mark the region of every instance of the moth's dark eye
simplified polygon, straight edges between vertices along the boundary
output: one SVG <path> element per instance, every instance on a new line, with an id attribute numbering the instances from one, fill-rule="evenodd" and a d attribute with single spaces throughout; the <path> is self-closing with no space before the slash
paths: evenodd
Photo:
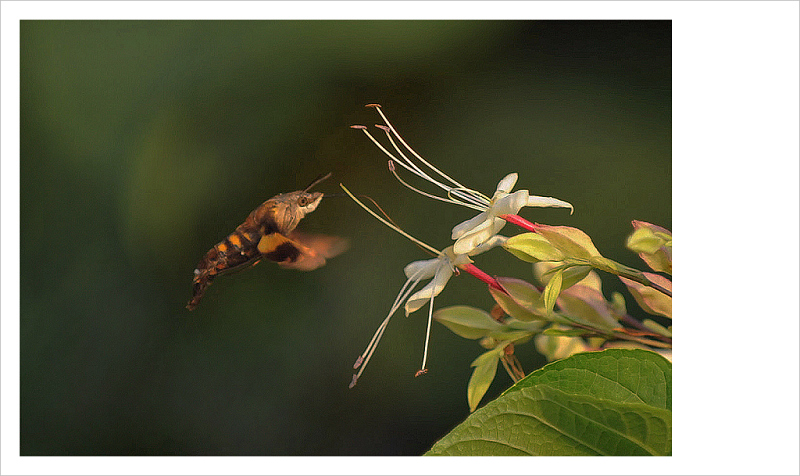
<path id="1" fill-rule="evenodd" d="M 300 197 L 300 199 L 298 201 L 299 206 L 301 207 L 305 207 L 308 203 L 309 201 L 307 197 Z"/>

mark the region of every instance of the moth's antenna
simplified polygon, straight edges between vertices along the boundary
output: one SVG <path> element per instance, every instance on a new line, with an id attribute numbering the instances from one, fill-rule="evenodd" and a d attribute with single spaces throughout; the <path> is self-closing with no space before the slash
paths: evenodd
<path id="1" fill-rule="evenodd" d="M 312 183 L 303 190 L 303 192 L 307 192 L 313 187 L 323 181 L 331 177 L 332 173 L 330 171 L 329 173 L 318 176 Z"/>

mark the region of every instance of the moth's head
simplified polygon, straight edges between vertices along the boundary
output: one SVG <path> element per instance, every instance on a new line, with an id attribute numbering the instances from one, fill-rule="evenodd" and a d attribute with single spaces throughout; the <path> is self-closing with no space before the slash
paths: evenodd
<path id="1" fill-rule="evenodd" d="M 323 192 L 309 192 L 314 186 L 331 176 L 330 171 L 326 174 L 320 175 L 303 190 L 294 193 L 298 194 L 297 197 L 297 206 L 302 213 L 301 218 L 316 210 L 322 200 Z"/>
<path id="2" fill-rule="evenodd" d="M 279 195 L 274 198 L 276 205 L 276 214 L 275 219 L 281 229 L 287 232 L 293 230 L 302 219 L 317 208 L 324 195 L 322 192 L 309 192 L 310 189 L 322 181 L 328 178 L 331 174 L 330 173 L 319 177 L 303 190 Z"/>
<path id="3" fill-rule="evenodd" d="M 293 230 L 303 218 L 317 208 L 323 197 L 323 192 L 314 192 L 296 191 L 294 192 L 281 194 L 271 199 L 272 205 L 272 211 L 271 216 L 280 230 L 287 233 Z"/>
<path id="4" fill-rule="evenodd" d="M 311 192 L 309 190 L 332 175 L 330 172 L 319 176 L 303 190 L 293 193 L 298 194 L 296 198 L 296 204 L 301 214 L 300 218 L 313 211 L 316 209 L 323 197 L 323 192 Z"/>
<path id="5" fill-rule="evenodd" d="M 300 219 L 317 208 L 322 199 L 324 194 L 321 192 L 311 192 L 299 191 L 286 195 L 294 195 L 289 202 L 293 205 L 296 214 L 300 214 Z"/>

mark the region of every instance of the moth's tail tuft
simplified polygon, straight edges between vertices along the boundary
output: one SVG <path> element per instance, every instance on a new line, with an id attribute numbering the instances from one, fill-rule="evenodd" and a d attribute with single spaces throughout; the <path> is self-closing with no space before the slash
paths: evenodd
<path id="1" fill-rule="evenodd" d="M 195 277 L 193 281 L 193 296 L 187 305 L 186 308 L 191 311 L 196 307 L 203 296 L 206 290 L 213 280 L 216 275 L 196 269 L 195 272 Z"/>

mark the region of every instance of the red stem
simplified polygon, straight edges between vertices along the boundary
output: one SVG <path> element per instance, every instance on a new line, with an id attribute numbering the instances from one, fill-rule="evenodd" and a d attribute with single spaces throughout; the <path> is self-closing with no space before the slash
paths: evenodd
<path id="1" fill-rule="evenodd" d="M 522 228 L 532 232 L 536 232 L 537 225 L 517 215 L 503 214 L 505 215 L 499 215 L 499 218 L 503 219 L 510 223 L 514 224 Z"/>
<path id="2" fill-rule="evenodd" d="M 459 266 L 460 268 L 486 283 L 491 287 L 497 290 L 502 292 L 507 295 L 510 295 L 497 280 L 493 277 L 489 275 L 475 266 L 475 265 L 470 263 L 465 265 Z"/>

